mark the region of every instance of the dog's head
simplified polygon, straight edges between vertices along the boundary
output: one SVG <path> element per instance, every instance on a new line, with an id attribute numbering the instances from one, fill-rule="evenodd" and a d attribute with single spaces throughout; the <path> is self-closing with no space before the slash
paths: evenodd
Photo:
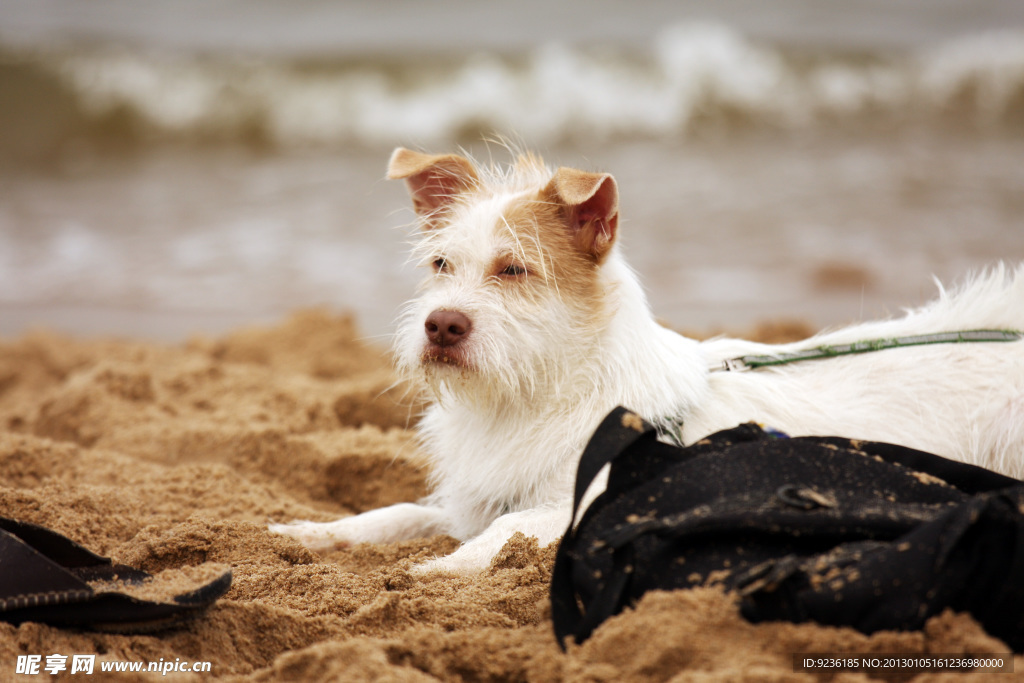
<path id="1" fill-rule="evenodd" d="M 392 155 L 387 177 L 406 180 L 419 225 L 413 258 L 430 271 L 417 298 L 409 302 L 401 318 L 395 346 L 399 370 L 424 380 L 439 399 L 449 394 L 488 401 L 545 398 L 538 393 L 566 390 L 565 381 L 584 364 L 591 361 L 592 342 L 607 320 L 610 283 L 601 274 L 614 252 L 618 222 L 617 186 L 611 175 L 563 168 L 551 172 L 535 155 L 521 155 L 509 169 L 483 168 L 460 155 L 428 155 L 400 148 Z"/>

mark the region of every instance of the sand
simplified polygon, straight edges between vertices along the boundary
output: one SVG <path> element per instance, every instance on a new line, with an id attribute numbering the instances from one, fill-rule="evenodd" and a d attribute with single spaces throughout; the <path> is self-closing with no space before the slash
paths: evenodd
<path id="1" fill-rule="evenodd" d="M 534 539 L 514 536 L 488 570 L 474 576 L 412 575 L 410 565 L 458 546 L 457 540 L 444 536 L 380 545 L 364 544 L 320 555 L 266 531 L 267 521 L 323 520 L 421 496 L 426 491 L 425 464 L 408 427 L 419 408 L 413 395 L 395 381 L 385 352 L 363 343 L 352 319 L 323 311 L 304 311 L 269 329 L 244 329 L 218 339 L 195 339 L 175 347 L 130 341 L 74 339 L 40 331 L 0 343 L 0 514 L 51 527 L 99 553 L 150 572 L 196 579 L 232 567 L 235 582 L 229 592 L 202 617 L 168 632 L 125 635 L 0 623 L 0 680 L 13 679 L 18 654 L 97 654 L 97 661 L 209 661 L 210 673 L 170 673 L 161 680 L 210 681 L 748 681 L 870 681 L 864 673 L 814 674 L 794 671 L 794 653 L 956 653 L 1009 651 L 968 616 L 946 613 L 931 620 L 922 632 L 863 635 L 847 629 L 744 622 L 729 596 L 713 589 L 650 593 L 633 609 L 606 622 L 589 641 L 562 654 L 552 636 L 548 590 L 554 547 L 540 548 Z M 919 674 L 914 681 L 1008 679 L 1000 674 Z M 770 339 L 804 332 L 797 324 L 764 326 L 757 334 Z M 109 681 L 153 681 L 157 673 L 117 673 Z M 56 680 L 80 680 L 66 671 Z"/>

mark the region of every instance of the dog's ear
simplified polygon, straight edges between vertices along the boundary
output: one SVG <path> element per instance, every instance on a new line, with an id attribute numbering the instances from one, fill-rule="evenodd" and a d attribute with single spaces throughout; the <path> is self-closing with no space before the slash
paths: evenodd
<path id="1" fill-rule="evenodd" d="M 477 174 L 471 162 L 464 157 L 452 154 L 446 155 L 429 155 L 398 147 L 393 153 L 390 160 L 387 175 L 387 179 L 405 179 L 417 214 L 423 218 L 428 226 L 433 225 L 432 220 L 436 218 L 439 210 L 447 206 L 458 195 L 476 182 Z"/>
<path id="2" fill-rule="evenodd" d="M 573 232 L 577 248 L 600 263 L 610 250 L 617 236 L 618 214 L 618 193 L 616 180 L 608 173 L 591 173 L 563 167 L 557 170 L 544 191 L 547 199 L 560 205 L 570 228 Z"/>

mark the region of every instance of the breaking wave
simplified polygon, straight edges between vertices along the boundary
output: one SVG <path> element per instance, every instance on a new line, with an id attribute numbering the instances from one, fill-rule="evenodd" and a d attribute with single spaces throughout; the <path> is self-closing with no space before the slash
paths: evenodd
<path id="1" fill-rule="evenodd" d="M 629 136 L 686 136 L 706 125 L 758 125 L 800 127 L 828 121 L 884 116 L 915 120 L 947 116 L 979 126 L 1024 126 L 1024 31 L 969 36 L 933 49 L 907 54 L 799 55 L 752 41 L 723 25 L 691 24 L 667 28 L 643 52 L 609 54 L 549 44 L 524 55 L 477 54 L 460 61 L 364 63 L 154 54 L 124 49 L 7 54 L 0 61 L 0 84 L 15 78 L 30 101 L 64 109 L 63 114 L 35 117 L 23 106 L 0 116 L 28 116 L 15 130 L 40 126 L 63 127 L 49 137 L 102 134 L 137 138 L 258 140 L 281 146 L 409 143 L 432 144 L 495 132 L 513 134 L 537 144 L 583 138 Z"/>

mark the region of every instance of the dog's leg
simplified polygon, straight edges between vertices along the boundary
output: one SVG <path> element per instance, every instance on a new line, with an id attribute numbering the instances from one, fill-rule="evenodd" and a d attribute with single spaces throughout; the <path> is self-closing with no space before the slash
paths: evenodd
<path id="1" fill-rule="evenodd" d="M 412 571 L 423 574 L 436 571 L 456 573 L 467 573 L 486 569 L 511 536 L 518 531 L 538 539 L 539 545 L 543 547 L 557 540 L 568 527 L 571 509 L 567 506 L 547 506 L 509 513 L 498 518 L 480 534 L 466 542 L 452 554 L 434 559 L 415 566 Z"/>
<path id="2" fill-rule="evenodd" d="M 326 523 L 319 523 L 307 521 L 298 521 L 286 524 L 269 524 L 269 531 L 295 538 L 308 548 L 322 551 L 361 542 L 384 543 L 445 533 L 449 533 L 451 526 L 451 516 L 445 508 L 410 503 L 401 503 Z"/>

